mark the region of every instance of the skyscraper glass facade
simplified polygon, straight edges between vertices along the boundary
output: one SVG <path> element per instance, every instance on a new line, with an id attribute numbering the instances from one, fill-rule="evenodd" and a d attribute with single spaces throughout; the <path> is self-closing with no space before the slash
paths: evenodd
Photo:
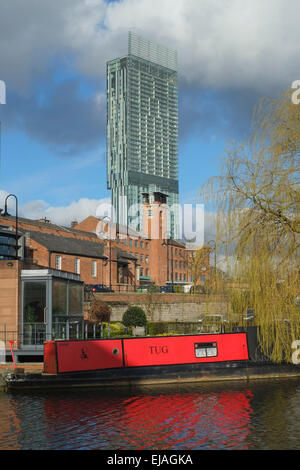
<path id="1" fill-rule="evenodd" d="M 143 200 L 143 193 L 147 193 L 151 196 L 158 191 L 167 195 L 167 204 L 171 207 L 178 204 L 178 96 L 177 73 L 177 53 L 129 32 L 128 56 L 107 62 L 107 184 L 111 192 L 116 222 L 142 230 L 142 211 L 138 209 Z M 177 209 L 170 211 L 168 226 L 170 235 L 177 239 L 178 229 Z"/>

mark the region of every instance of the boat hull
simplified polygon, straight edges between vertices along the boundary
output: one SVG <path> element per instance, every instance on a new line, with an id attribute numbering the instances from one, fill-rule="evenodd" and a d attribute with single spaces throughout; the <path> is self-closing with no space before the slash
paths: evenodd
<path id="1" fill-rule="evenodd" d="M 258 379 L 269 378 L 300 377 L 300 368 L 293 365 L 276 365 L 269 363 L 257 363 L 249 361 L 238 361 L 236 362 L 226 362 L 199 364 L 164 366 L 155 366 L 131 368 L 130 370 L 119 369 L 113 370 L 63 373 L 61 374 L 16 374 L 12 373 L 7 375 L 6 380 L 6 386 L 7 390 L 42 390 L 78 388 L 90 388 L 94 387 L 119 389 L 121 387 L 133 387 L 152 385 L 193 383 L 246 380 L 246 381 Z"/>

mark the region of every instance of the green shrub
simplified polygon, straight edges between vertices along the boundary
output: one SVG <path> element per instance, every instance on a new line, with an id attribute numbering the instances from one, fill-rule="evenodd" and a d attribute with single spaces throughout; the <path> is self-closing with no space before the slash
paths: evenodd
<path id="1" fill-rule="evenodd" d="M 103 323 L 103 335 L 104 337 L 108 337 L 108 328 L 110 332 L 110 337 L 117 337 L 124 336 L 125 334 L 125 327 L 121 323 L 115 322 L 117 323 Z"/>
<path id="2" fill-rule="evenodd" d="M 125 327 L 140 326 L 146 326 L 147 322 L 147 319 L 145 313 L 141 307 L 135 306 L 130 306 L 125 312 L 123 315 L 122 322 Z"/>
<path id="3" fill-rule="evenodd" d="M 148 335 L 153 336 L 160 335 L 168 333 L 168 323 L 166 322 L 158 322 L 154 323 L 148 323 Z"/>

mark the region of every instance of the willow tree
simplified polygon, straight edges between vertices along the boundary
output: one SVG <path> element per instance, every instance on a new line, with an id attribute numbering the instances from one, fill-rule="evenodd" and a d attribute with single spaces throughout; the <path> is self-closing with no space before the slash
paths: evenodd
<path id="1" fill-rule="evenodd" d="M 300 106 L 293 104 L 291 100 L 291 93 L 287 92 L 275 100 L 263 98 L 255 110 L 252 128 L 248 141 L 244 143 L 233 143 L 227 147 L 220 176 L 210 179 L 203 189 L 208 199 L 216 203 L 216 247 L 222 247 L 223 262 L 235 283 L 235 288 L 231 290 L 232 302 L 240 311 L 240 322 L 244 323 L 245 313 L 249 307 L 253 309 L 263 352 L 275 362 L 290 361 L 292 353 L 291 347 L 292 341 L 300 339 L 300 311 L 297 299 L 299 292 L 300 178 Z"/>

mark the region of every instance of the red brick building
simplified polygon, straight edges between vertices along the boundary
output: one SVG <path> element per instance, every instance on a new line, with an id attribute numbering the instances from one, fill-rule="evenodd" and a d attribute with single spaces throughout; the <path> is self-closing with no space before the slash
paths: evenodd
<path id="1" fill-rule="evenodd" d="M 193 260 L 192 251 L 187 249 L 183 243 L 167 238 L 166 221 L 163 204 L 158 200 L 151 205 L 147 201 L 143 204 L 145 233 L 137 232 L 129 228 L 107 223 L 93 216 L 88 217 L 80 223 L 73 222 L 70 228 L 51 223 L 48 219 L 34 220 L 18 218 L 18 230 L 23 236 L 23 259 L 36 265 L 72 273 L 79 274 L 85 284 L 103 284 L 111 286 L 113 290 L 134 290 L 137 286 L 150 283 L 159 286 L 170 284 L 180 286 L 192 284 L 192 266 Z M 209 277 L 209 252 L 201 276 L 197 276 L 197 283 L 203 283 Z M 1 215 L 0 224 L 15 229 L 15 217 Z"/>

